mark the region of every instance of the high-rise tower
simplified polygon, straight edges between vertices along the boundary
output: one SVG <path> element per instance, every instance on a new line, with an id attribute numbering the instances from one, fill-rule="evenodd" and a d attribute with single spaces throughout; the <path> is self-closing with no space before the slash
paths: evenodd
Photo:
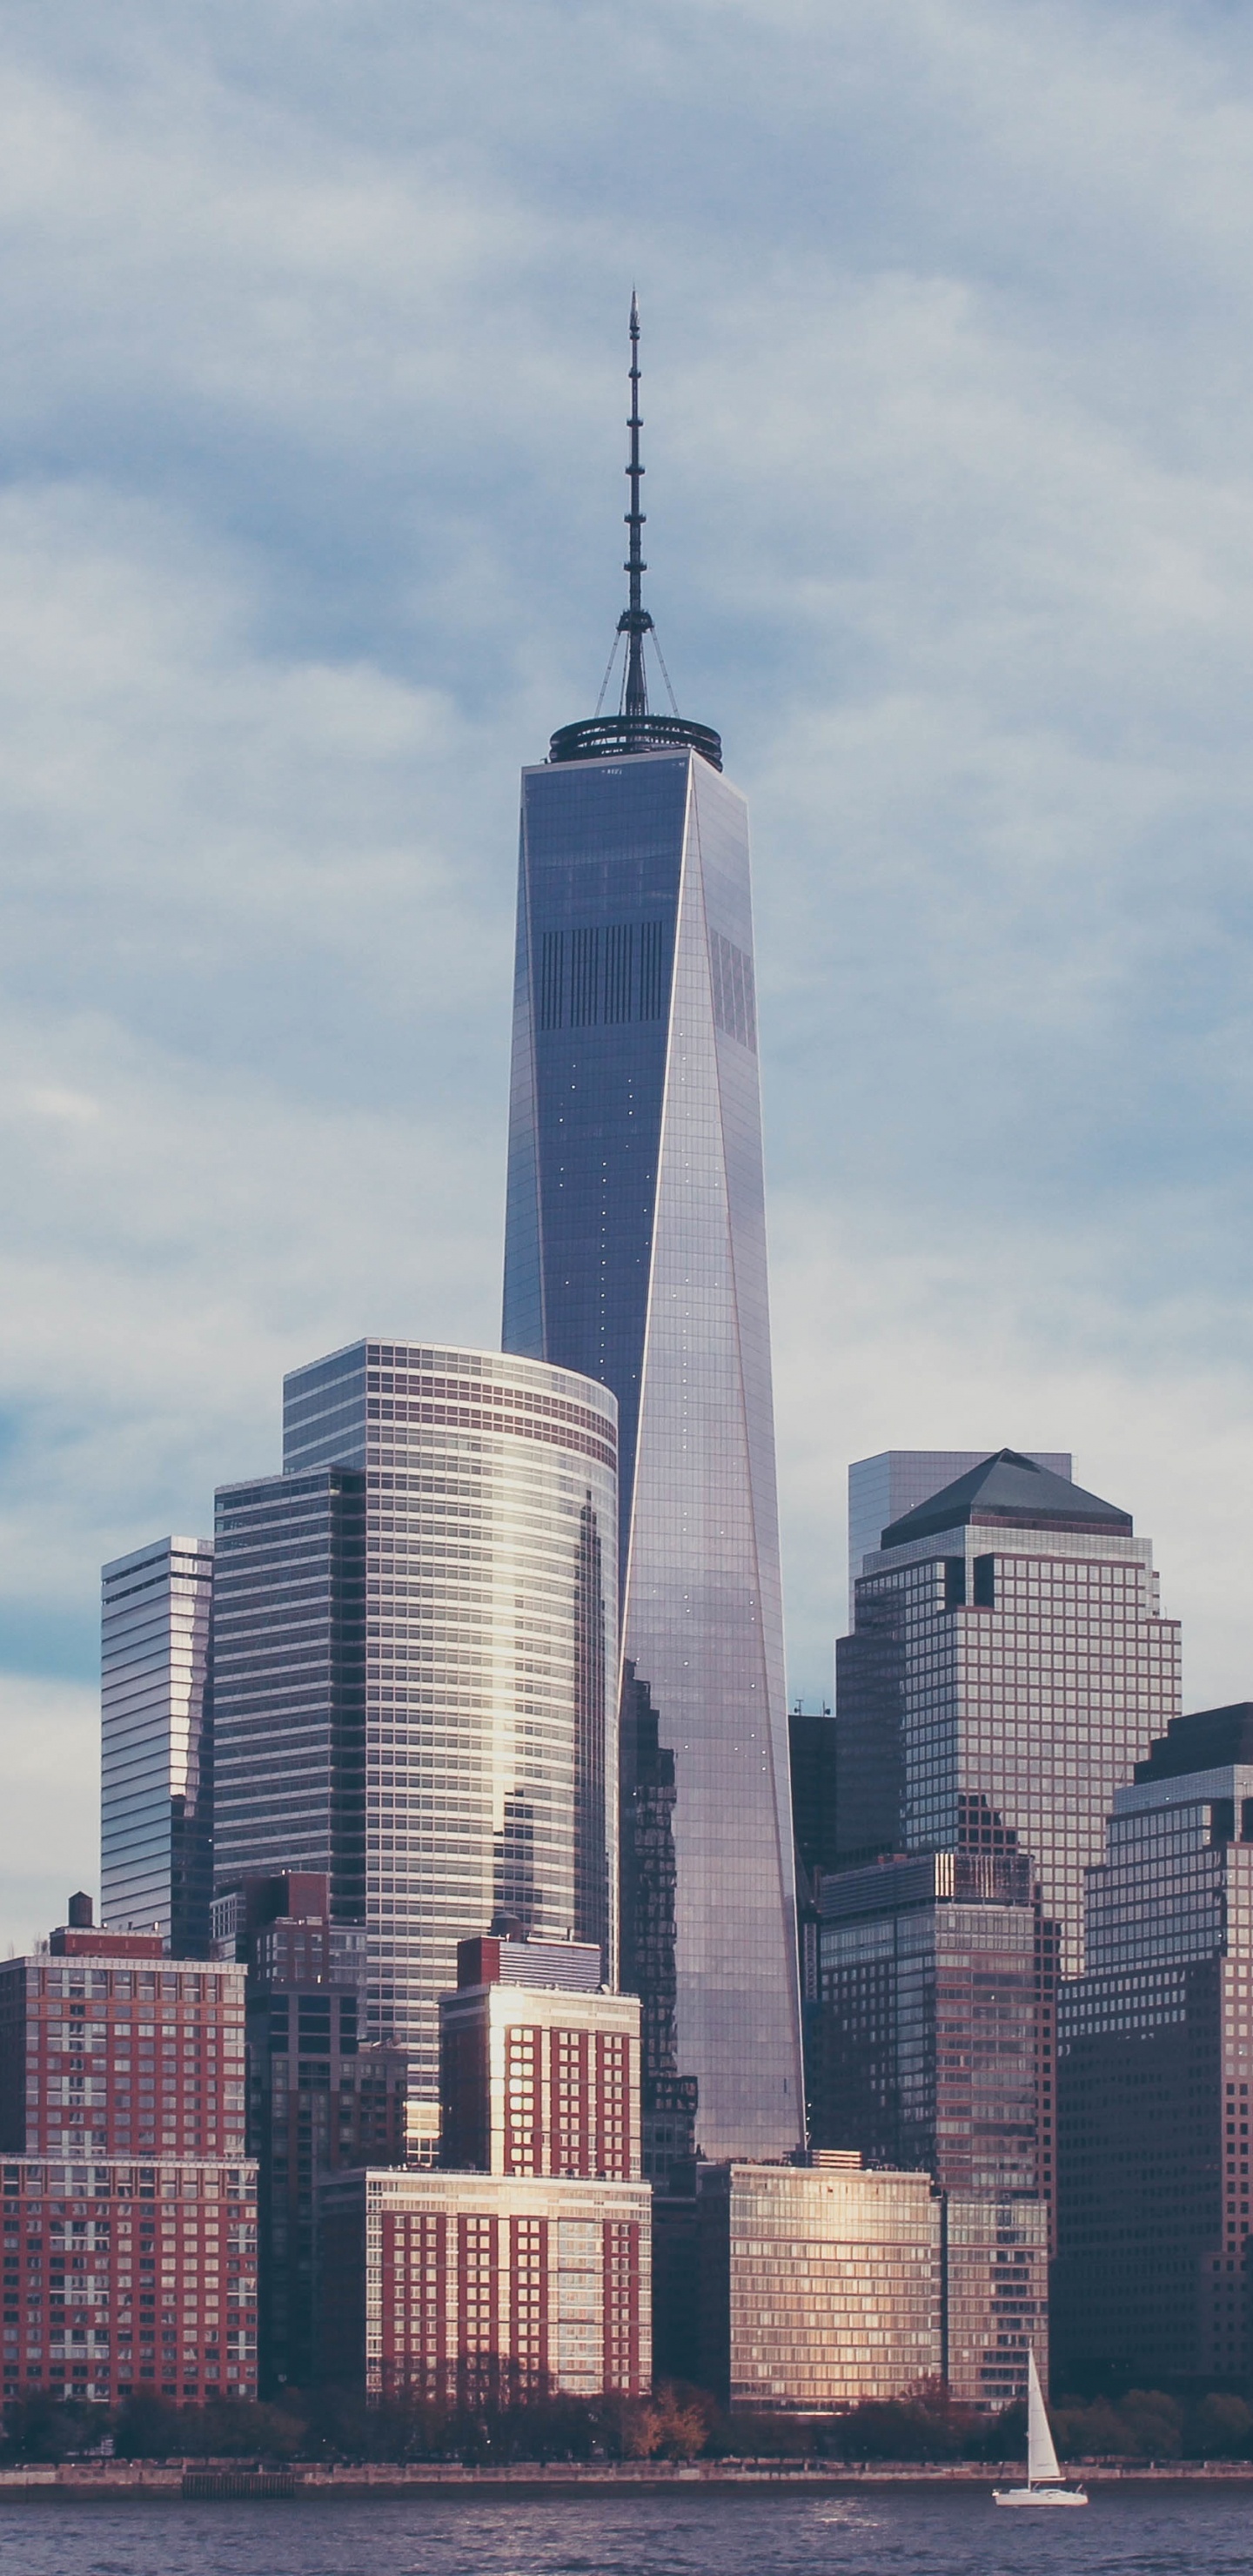
<path id="1" fill-rule="evenodd" d="M 409 2052 L 412 2142 L 429 2136 L 419 2110 L 438 2101 L 438 1995 L 454 1983 L 457 1943 L 506 1913 L 529 1934 L 595 1942 L 611 1981 L 617 1954 L 616 1447 L 613 1397 L 603 1387 L 512 1356 L 368 1339 L 289 1374 L 284 1385 L 284 1474 L 218 1490 L 214 1607 L 215 1865 L 219 1895 L 255 1875 L 326 1872 L 332 1922 L 364 1926 L 368 2038 L 394 2034 Z"/>
<path id="2" fill-rule="evenodd" d="M 209 1645 L 213 1578 L 212 1541 L 168 1536 L 106 1565 L 102 1571 L 102 1918 L 113 1930 L 158 1931 L 174 1956 L 207 1956 L 212 1885 L 212 1743 Z"/>
<path id="3" fill-rule="evenodd" d="M 675 1978 L 678 2066 L 699 2080 L 697 2134 L 708 2156 L 786 2154 L 801 2133 L 802 2101 L 747 817 L 743 798 L 721 778 L 721 742 L 709 728 L 649 710 L 644 652 L 653 621 L 642 604 L 638 313 L 632 299 L 628 604 L 617 629 L 625 644 L 619 710 L 555 733 L 547 763 L 523 772 L 503 1341 L 506 1349 L 576 1369 L 611 1386 L 619 1401 L 624 1656 L 650 1697 L 675 1760 Z"/>
<path id="4" fill-rule="evenodd" d="M 855 1627 L 837 1646 L 837 1841 L 846 1864 L 896 1852 L 1029 1852 L 1038 1870 L 1046 1918 L 1061 1924 L 1063 1974 L 1083 1969 L 1083 1873 L 1101 1859 L 1104 1820 L 1114 1793 L 1180 1706 L 1179 1624 L 1161 1615 L 1151 1544 L 1135 1535 L 1129 1514 L 1016 1452 L 1003 1449 L 886 1527 L 855 1585 Z"/>

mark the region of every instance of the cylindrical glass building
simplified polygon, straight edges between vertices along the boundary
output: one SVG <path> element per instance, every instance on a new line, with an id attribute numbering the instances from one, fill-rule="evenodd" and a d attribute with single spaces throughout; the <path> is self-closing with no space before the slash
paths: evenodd
<path id="1" fill-rule="evenodd" d="M 302 1866 L 331 1872 L 333 1913 L 367 1926 L 370 2025 L 395 2031 L 410 2050 L 412 2094 L 438 2097 L 437 1995 L 456 1982 L 456 1944 L 504 1913 L 538 1936 L 599 1941 L 611 1982 L 617 1959 L 617 1401 L 606 1387 L 569 1371 L 507 1355 L 368 1340 L 295 1372 L 285 1382 L 284 1475 L 220 1490 L 217 1500 L 214 1684 L 216 1885 L 222 1890 L 248 1872 Z"/>

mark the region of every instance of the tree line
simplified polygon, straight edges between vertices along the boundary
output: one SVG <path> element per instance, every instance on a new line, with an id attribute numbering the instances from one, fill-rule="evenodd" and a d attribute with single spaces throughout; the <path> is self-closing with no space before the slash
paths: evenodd
<path id="1" fill-rule="evenodd" d="M 861 2405 L 840 2416 L 803 2421 L 776 2413 L 727 2412 L 706 2391 L 670 2381 L 645 2398 L 583 2400 L 558 2394 L 457 2408 L 399 2395 L 374 2404 L 339 2388 L 289 2392 L 269 2404 L 225 2400 L 181 2408 L 143 2394 L 111 2408 L 35 2393 L 9 2403 L 0 2430 L 0 2460 L 9 2465 L 108 2452 L 120 2458 L 406 2463 L 443 2460 L 472 2465 L 565 2460 L 822 2459 L 835 2463 L 980 2461 L 999 2467 L 1026 2456 L 1025 2409 L 1013 2405 L 992 2418 L 953 2403 L 940 2383 L 924 2382 L 906 2399 Z M 1219 2393 L 1184 2402 L 1160 2391 L 1131 2391 L 1119 2400 L 1065 2401 L 1051 2411 L 1059 2453 L 1066 2459 L 1253 2459 L 1253 2410 L 1239 2395 Z"/>

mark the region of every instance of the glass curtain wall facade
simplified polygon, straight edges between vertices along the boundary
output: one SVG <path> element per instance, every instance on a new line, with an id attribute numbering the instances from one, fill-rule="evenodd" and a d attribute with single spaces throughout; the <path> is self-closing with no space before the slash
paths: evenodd
<path id="1" fill-rule="evenodd" d="M 1102 1857 L 1104 1820 L 1118 1788 L 1180 1708 L 1179 1624 L 1161 1616 L 1150 1544 L 1134 1536 L 1130 1517 L 1015 1453 L 1004 1452 L 888 1528 L 857 1583 L 855 1629 L 837 1648 L 837 1796 L 839 1840 L 847 1863 L 891 1852 L 1029 1850 L 1039 1873 L 1045 1916 L 1061 1925 L 1063 1974 L 1083 1968 L 1083 1871 Z"/>
<path id="2" fill-rule="evenodd" d="M 1246 2387 L 1253 2354 L 1249 2155 L 1250 2086 L 1253 2081 L 1253 1706 L 1240 1705 L 1179 1720 L 1114 1799 L 1105 1861 L 1088 1872 L 1087 1973 L 1062 1987 L 1059 2030 L 1058 2253 L 1054 2290 L 1055 2340 L 1064 2385 L 1080 2389 Z"/>
<path id="3" fill-rule="evenodd" d="M 795 2146 L 803 2120 L 747 824 L 743 801 L 695 751 L 560 761 L 524 772 L 503 1337 L 507 1348 L 584 1372 L 614 1389 L 621 1421 L 623 1647 L 674 1757 L 675 1997 L 678 2068 L 699 2083 L 698 2135 L 707 2154 L 773 2155 Z"/>
<path id="4" fill-rule="evenodd" d="M 413 2095 L 438 2100 L 438 1994 L 456 1983 L 456 1947 L 502 1912 L 541 1938 L 595 1940 L 612 1981 L 617 1955 L 616 1408 L 610 1391 L 560 1370 L 497 1354 L 367 1341 L 290 1375 L 285 1384 L 284 1475 L 220 1495 L 218 1885 L 293 1866 L 330 1872 L 332 1916 L 365 1923 L 369 2035 L 395 2034 L 409 2052 Z"/>
<path id="5" fill-rule="evenodd" d="M 1051 2196 L 1051 2084 L 1056 2025 L 1056 1945 L 1043 1921 L 1029 1857 L 949 1852 L 839 1874 L 824 1882 L 821 1900 L 822 2074 L 818 2146 L 860 2149 L 873 2164 L 925 2168 L 945 2189 L 998 2198 Z"/>
<path id="6" fill-rule="evenodd" d="M 214 1548 L 209 1541 L 169 1536 L 105 1565 L 102 1571 L 102 1709 L 101 1908 L 103 1921 L 115 1930 L 156 1931 L 175 1956 L 208 1956 L 212 1874 L 212 1742 L 210 1648 Z"/>
<path id="7" fill-rule="evenodd" d="M 218 1580 L 213 1621 L 218 1755 L 214 1877 L 219 1892 L 258 1874 L 303 1870 L 328 1874 L 332 1920 L 363 1924 L 366 1910 L 366 1479 L 360 1471 L 331 1466 L 219 1488 L 216 1498 Z"/>
<path id="8" fill-rule="evenodd" d="M 855 1611 L 855 1583 L 862 1573 L 866 1555 L 878 1549 L 884 1529 L 981 1464 L 989 1454 L 985 1449 L 933 1451 L 891 1450 L 851 1463 L 848 1469 L 848 1614 L 851 1627 Z M 1072 1453 L 1023 1452 L 1031 1462 L 1068 1481 L 1073 1477 Z"/>

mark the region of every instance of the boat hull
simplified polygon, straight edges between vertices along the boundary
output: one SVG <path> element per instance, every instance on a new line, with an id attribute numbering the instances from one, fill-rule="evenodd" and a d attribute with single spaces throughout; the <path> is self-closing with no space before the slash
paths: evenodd
<path id="1" fill-rule="evenodd" d="M 1089 2500 L 1083 2488 L 1071 2488 L 1060 2486 L 1029 2486 L 992 2491 L 995 2505 L 1009 2507 L 1073 2508 L 1087 2505 Z"/>

